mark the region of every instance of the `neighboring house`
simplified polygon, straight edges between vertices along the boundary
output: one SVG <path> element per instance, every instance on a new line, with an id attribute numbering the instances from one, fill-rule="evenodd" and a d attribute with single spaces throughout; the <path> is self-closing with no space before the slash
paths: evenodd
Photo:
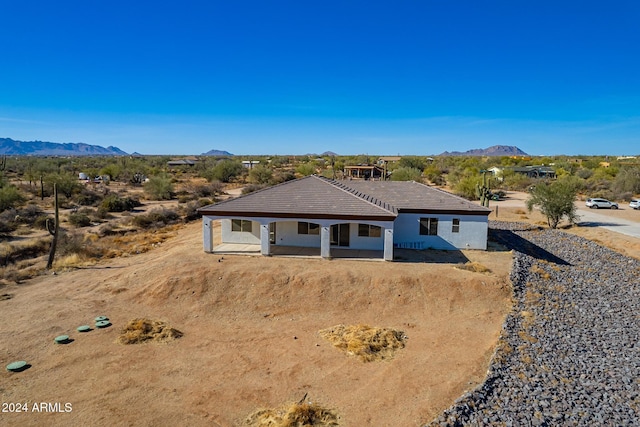
<path id="1" fill-rule="evenodd" d="M 176 167 L 187 166 L 191 167 L 195 165 L 196 162 L 194 160 L 186 159 L 182 159 L 180 160 L 176 160 L 168 161 L 167 164 L 168 167 Z"/>
<path id="2" fill-rule="evenodd" d="M 242 163 L 242 166 L 246 168 L 251 169 L 255 166 L 256 166 L 261 162 L 257 160 L 244 160 L 240 163 Z"/>
<path id="3" fill-rule="evenodd" d="M 221 243 L 256 245 L 263 255 L 270 255 L 274 246 L 306 247 L 319 248 L 322 258 L 330 258 L 332 248 L 382 251 L 384 260 L 392 261 L 394 248 L 425 249 L 487 249 L 488 217 L 491 210 L 441 190 L 414 182 L 370 181 L 336 181 L 313 175 L 281 184 L 198 209 L 203 216 L 203 238 L 205 252 L 214 252 L 213 221 L 221 220 Z"/>
<path id="4" fill-rule="evenodd" d="M 378 165 L 383 166 L 384 166 L 390 163 L 395 163 L 401 160 L 401 156 L 382 156 L 378 158 L 377 163 Z"/>
<path id="5" fill-rule="evenodd" d="M 344 173 L 345 177 L 353 178 L 366 179 L 364 180 L 373 179 L 382 179 L 384 175 L 385 170 L 381 167 L 376 165 L 349 165 L 344 167 Z"/>
<path id="6" fill-rule="evenodd" d="M 521 174 L 525 175 L 531 178 L 556 178 L 556 172 L 551 166 L 535 166 L 515 167 L 505 168 L 515 172 Z"/>

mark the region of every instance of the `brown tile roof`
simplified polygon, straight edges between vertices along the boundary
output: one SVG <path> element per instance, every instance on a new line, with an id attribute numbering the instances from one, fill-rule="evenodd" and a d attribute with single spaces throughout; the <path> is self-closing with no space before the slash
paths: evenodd
<path id="1" fill-rule="evenodd" d="M 204 215 L 260 217 L 337 218 L 384 220 L 393 220 L 401 212 L 448 213 L 488 215 L 489 209 L 479 206 L 446 192 L 414 182 L 364 181 L 335 181 L 316 176 L 311 176 L 301 179 L 290 181 L 236 198 L 200 208 L 199 212 Z"/>
<path id="2" fill-rule="evenodd" d="M 200 208 L 199 213 L 206 215 L 237 215 L 255 217 L 261 216 L 286 218 L 290 217 L 313 218 L 356 218 L 376 220 L 393 220 L 397 215 L 393 207 L 388 204 L 370 197 L 360 197 L 347 190 L 336 185 L 334 181 L 328 180 L 314 175 L 300 179 L 290 181 L 236 198 Z"/>
<path id="3" fill-rule="evenodd" d="M 439 189 L 415 182 L 397 181 L 340 181 L 357 193 L 367 194 L 378 199 L 383 200 L 392 205 L 400 212 L 443 212 L 488 215 L 492 210 L 473 203 L 465 199 Z"/>

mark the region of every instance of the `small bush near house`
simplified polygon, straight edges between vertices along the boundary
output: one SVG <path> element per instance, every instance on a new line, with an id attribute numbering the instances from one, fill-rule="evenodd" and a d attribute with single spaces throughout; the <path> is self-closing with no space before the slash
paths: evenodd
<path id="1" fill-rule="evenodd" d="M 248 417 L 245 424 L 251 427 L 292 427 L 315 426 L 323 427 L 338 426 L 338 417 L 333 411 L 326 409 L 315 403 L 306 402 L 302 401 L 279 409 L 266 409 L 258 411 Z"/>
<path id="2" fill-rule="evenodd" d="M 351 355 L 355 355 L 365 362 L 392 358 L 395 353 L 398 349 L 404 348 L 404 342 L 406 338 L 404 332 L 386 328 L 371 327 L 367 325 L 353 325 L 349 326 L 341 325 L 336 326 L 319 331 L 319 335 L 328 341 L 335 347 L 346 352 Z"/>
<path id="3" fill-rule="evenodd" d="M 160 321 L 156 321 L 144 318 L 137 318 L 128 322 L 117 339 L 117 342 L 121 344 L 136 344 L 148 342 L 155 342 L 160 343 L 172 341 L 183 336 L 183 333 L 171 327 L 164 322 Z"/>

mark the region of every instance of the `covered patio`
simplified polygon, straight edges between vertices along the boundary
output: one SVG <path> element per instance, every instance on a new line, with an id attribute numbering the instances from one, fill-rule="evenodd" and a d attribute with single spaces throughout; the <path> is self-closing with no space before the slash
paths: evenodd
<path id="1" fill-rule="evenodd" d="M 319 247 L 310 247 L 288 246 L 272 245 L 270 249 L 270 255 L 282 257 L 321 258 L 321 251 Z M 262 256 L 261 245 L 257 244 L 222 243 L 213 247 L 211 253 L 221 255 L 229 254 L 233 255 Z M 384 260 L 384 250 L 378 250 L 352 249 L 338 248 L 332 248 L 331 253 L 331 258 L 340 259 Z"/>

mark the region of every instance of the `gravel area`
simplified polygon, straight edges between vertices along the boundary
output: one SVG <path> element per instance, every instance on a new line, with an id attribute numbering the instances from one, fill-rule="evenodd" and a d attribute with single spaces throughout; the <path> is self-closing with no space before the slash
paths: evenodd
<path id="1" fill-rule="evenodd" d="M 514 291 L 514 310 L 507 317 L 485 381 L 482 385 L 458 399 L 453 406 L 432 422 L 430 426 L 493 425 L 518 426 L 640 426 L 640 277 L 640 261 L 622 255 L 583 238 L 555 230 L 541 230 L 526 224 L 490 221 L 490 238 L 514 250 L 514 263 L 511 275 Z"/>

